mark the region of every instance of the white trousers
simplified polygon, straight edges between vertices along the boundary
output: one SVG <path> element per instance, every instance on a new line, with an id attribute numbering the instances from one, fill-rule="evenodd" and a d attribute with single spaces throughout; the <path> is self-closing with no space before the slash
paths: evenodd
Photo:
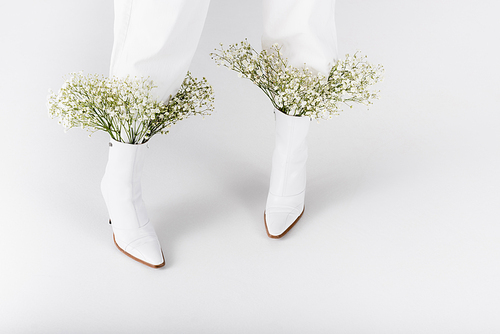
<path id="1" fill-rule="evenodd" d="M 164 101 L 176 93 L 185 76 L 196 49 L 204 24 L 210 0 L 115 0 L 114 44 L 111 58 L 110 75 L 121 76 L 139 76 L 151 78 L 158 87 L 154 92 L 155 96 Z M 267 50 L 272 44 L 277 43 L 283 46 L 283 55 L 288 58 L 291 65 L 298 67 L 305 64 L 314 71 L 326 74 L 329 70 L 333 60 L 337 58 L 337 47 L 334 14 L 334 0 L 263 0 L 263 24 L 262 47 Z"/>

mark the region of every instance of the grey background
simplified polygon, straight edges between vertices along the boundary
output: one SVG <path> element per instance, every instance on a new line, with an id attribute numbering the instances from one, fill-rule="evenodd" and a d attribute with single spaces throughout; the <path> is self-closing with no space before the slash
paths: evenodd
<path id="1" fill-rule="evenodd" d="M 107 159 L 107 137 L 105 133 L 88 134 L 76 128 L 65 134 L 55 120 L 48 119 L 45 105 L 48 88 L 59 89 L 65 74 L 72 71 L 107 74 L 112 40 L 112 1 L 4 1 L 0 11 L 0 136 L 2 140 L 0 172 L 0 332 L 9 333 L 500 333 L 500 237 L 499 74 L 498 1 L 387 1 L 337 1 L 337 25 L 340 55 L 361 50 L 374 62 L 385 64 L 386 74 L 381 97 L 369 110 L 358 106 L 331 120 L 311 124 L 309 139 L 308 183 L 305 216 L 283 240 L 271 240 L 266 236 L 263 219 L 273 145 L 274 126 L 271 105 L 258 89 L 226 69 L 216 67 L 208 55 L 219 42 L 234 43 L 246 38 L 258 47 L 261 33 L 260 1 L 213 0 L 191 71 L 196 76 L 206 76 L 216 91 L 216 112 L 206 119 L 192 118 L 175 126 L 169 135 L 152 138 L 143 178 L 144 197 L 164 250 L 167 267 L 155 271 L 126 258 L 114 247 L 99 186 Z"/>

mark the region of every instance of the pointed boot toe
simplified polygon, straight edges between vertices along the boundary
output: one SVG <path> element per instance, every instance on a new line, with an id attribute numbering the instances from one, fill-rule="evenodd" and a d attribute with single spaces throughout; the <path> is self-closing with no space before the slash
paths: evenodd
<path id="1" fill-rule="evenodd" d="M 165 262 L 162 250 L 160 245 L 158 241 L 155 237 L 149 236 L 144 237 L 135 241 L 131 243 L 126 246 L 120 246 L 116 239 L 113 233 L 113 237 L 116 247 L 126 255 L 135 260 L 150 267 L 155 268 L 159 268 L 164 266 Z"/>
<path id="2" fill-rule="evenodd" d="M 300 210 L 293 208 L 271 208 L 265 211 L 264 218 L 267 233 L 270 238 L 277 239 L 283 237 L 298 221 L 301 217 L 304 210 L 300 211 Z"/>

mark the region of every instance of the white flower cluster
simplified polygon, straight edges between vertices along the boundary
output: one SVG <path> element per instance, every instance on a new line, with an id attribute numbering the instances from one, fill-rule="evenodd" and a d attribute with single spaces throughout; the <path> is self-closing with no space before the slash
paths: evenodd
<path id="1" fill-rule="evenodd" d="M 282 56 L 281 48 L 278 44 L 274 44 L 269 51 L 264 50 L 259 53 L 246 41 L 231 45 L 226 50 L 221 43 L 221 49 L 211 54 L 218 66 L 222 65 L 237 72 L 239 77 L 247 78 L 259 87 L 269 98 L 276 109 L 288 115 L 297 116 L 308 116 L 312 118 L 329 118 L 339 112 L 342 104 L 346 104 L 352 108 L 352 103 L 372 104 L 371 100 L 378 98 L 378 92 L 369 91 L 370 86 L 382 80 L 383 69 L 382 65 L 374 66 L 366 62 L 366 56 L 362 56 L 357 53 L 352 56 L 346 55 L 346 59 L 336 61 L 328 75 L 316 74 L 306 67 L 298 68 L 289 65 L 287 59 Z"/>
<path id="2" fill-rule="evenodd" d="M 113 140 L 133 144 L 141 144 L 146 142 L 157 133 L 166 134 L 170 126 L 178 121 L 197 114 L 208 115 L 213 109 L 213 90 L 205 78 L 199 81 L 193 78 L 189 72 L 176 95 L 169 100 L 166 104 L 153 98 L 151 92 L 155 87 L 152 81 L 144 78 L 109 78 L 96 75 L 85 75 L 80 72 L 71 74 L 57 94 L 52 91 L 48 97 L 48 105 L 49 115 L 59 119 L 59 123 L 67 129 L 74 127 L 80 127 L 94 132 L 100 130 L 108 132 Z"/>

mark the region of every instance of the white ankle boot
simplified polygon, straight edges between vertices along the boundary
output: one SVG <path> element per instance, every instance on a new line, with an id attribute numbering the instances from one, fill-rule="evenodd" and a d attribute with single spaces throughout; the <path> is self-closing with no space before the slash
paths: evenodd
<path id="1" fill-rule="evenodd" d="M 289 116 L 275 109 L 276 127 L 276 136 L 275 149 L 273 154 L 270 187 L 266 205 L 266 210 L 264 216 L 265 224 L 268 236 L 272 238 L 280 238 L 288 232 L 301 217 L 304 210 L 304 205 L 306 182 L 306 170 L 307 152 L 306 137 L 309 129 L 310 117 L 303 117 Z"/>
<path id="2" fill-rule="evenodd" d="M 148 217 L 142 197 L 141 184 L 141 174 L 145 156 L 146 144 L 139 145 L 127 144 L 111 140 L 109 146 L 109 157 L 104 176 L 101 183 L 102 193 L 107 206 L 113 231 L 113 238 L 116 245 L 123 253 L 137 261 L 154 268 L 162 267 L 165 263 L 161 247 L 153 226 Z"/>

